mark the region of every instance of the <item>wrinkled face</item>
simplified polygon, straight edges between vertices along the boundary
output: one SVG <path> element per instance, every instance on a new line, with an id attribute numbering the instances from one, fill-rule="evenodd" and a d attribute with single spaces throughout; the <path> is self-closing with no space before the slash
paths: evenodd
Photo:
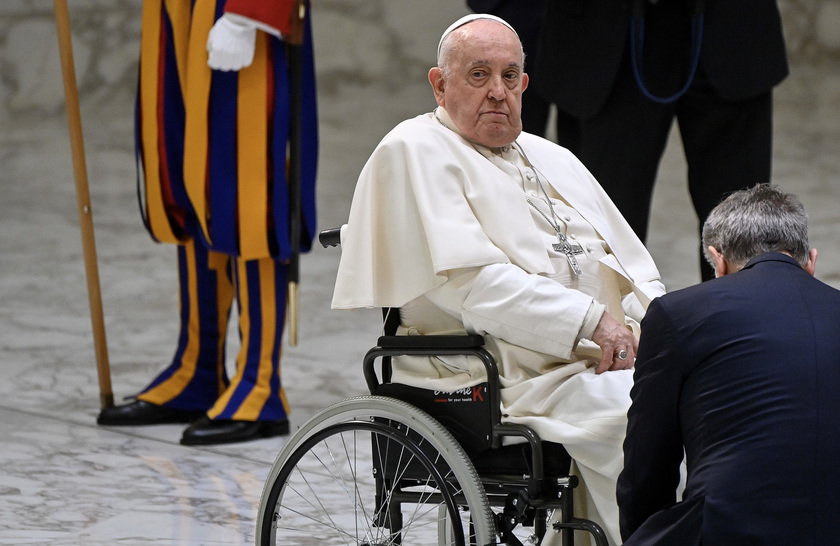
<path id="1" fill-rule="evenodd" d="M 467 24 L 453 31 L 447 39 L 451 41 L 452 48 L 448 59 L 444 56 L 441 62 L 446 64 L 446 69 L 435 67 L 430 70 L 429 78 L 435 92 L 437 103 L 444 108 L 461 131 L 468 139 L 488 147 L 499 147 L 511 144 L 522 130 L 521 115 L 522 94 L 528 84 L 528 76 L 523 71 L 523 56 L 519 39 L 510 29 L 495 21 L 480 19 Z"/>

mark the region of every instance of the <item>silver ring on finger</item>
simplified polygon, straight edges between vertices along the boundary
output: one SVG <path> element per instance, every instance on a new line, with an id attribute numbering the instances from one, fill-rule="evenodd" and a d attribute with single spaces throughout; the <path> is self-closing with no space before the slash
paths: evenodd
<path id="1" fill-rule="evenodd" d="M 626 360 L 628 356 L 628 354 L 626 350 L 625 349 L 621 349 L 618 353 L 617 355 L 618 359 L 622 360 Z"/>

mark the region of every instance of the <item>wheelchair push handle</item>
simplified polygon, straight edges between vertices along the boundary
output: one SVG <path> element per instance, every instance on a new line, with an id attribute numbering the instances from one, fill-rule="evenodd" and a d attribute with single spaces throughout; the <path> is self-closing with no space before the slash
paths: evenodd
<path id="1" fill-rule="evenodd" d="M 334 228 L 322 230 L 319 234 L 319 241 L 324 248 L 331 247 L 339 246 L 341 241 L 341 227 L 337 227 L 339 228 Z"/>

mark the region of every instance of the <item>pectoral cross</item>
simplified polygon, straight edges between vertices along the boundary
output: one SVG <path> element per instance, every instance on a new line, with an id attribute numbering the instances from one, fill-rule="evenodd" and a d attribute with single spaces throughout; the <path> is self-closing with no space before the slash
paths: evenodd
<path id="1" fill-rule="evenodd" d="M 552 215 L 555 219 L 549 218 L 530 198 L 526 197 L 526 201 L 553 227 L 557 235 L 559 243 L 551 244 L 554 250 L 565 255 L 574 274 L 579 276 L 582 275 L 582 271 L 576 258 L 575 255 L 584 253 L 582 247 L 576 244 L 574 245 L 569 243 L 567 238 L 563 233 L 558 221 L 556 220 L 556 215 L 550 201 L 546 195 L 546 198 Z"/>
<path id="2" fill-rule="evenodd" d="M 576 244 L 574 245 L 570 244 L 565 236 L 558 229 L 557 233 L 559 242 L 552 245 L 553 249 L 558 252 L 563 253 L 566 257 L 573 272 L 577 275 L 582 275 L 582 271 L 576 258 L 575 255 L 584 253 L 581 246 Z"/>

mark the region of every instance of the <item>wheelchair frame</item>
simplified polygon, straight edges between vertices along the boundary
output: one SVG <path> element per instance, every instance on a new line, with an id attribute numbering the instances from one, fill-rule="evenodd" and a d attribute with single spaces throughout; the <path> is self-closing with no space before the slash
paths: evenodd
<path id="1" fill-rule="evenodd" d="M 522 527 L 531 529 L 525 541 L 537 545 L 547 532 L 560 532 L 564 546 L 574 546 L 575 530 L 589 533 L 597 546 L 608 546 L 605 532 L 593 521 L 574 517 L 573 492 L 579 480 L 567 472 L 547 472 L 544 456 L 546 444 L 527 426 L 502 423 L 497 365 L 480 335 L 434 336 L 393 336 L 399 316 L 397 310 L 384 310 L 386 334 L 364 355 L 363 372 L 371 395 L 346 399 L 318 412 L 291 436 L 272 466 L 261 497 L 256 534 L 256 544 L 348 544 L 374 546 L 396 544 L 479 545 L 503 544 L 521 546 Z M 489 415 L 471 420 L 471 426 L 456 429 L 444 425 L 458 419 L 457 415 L 441 415 L 439 408 L 458 405 L 440 403 L 433 393 L 390 383 L 391 358 L 402 356 L 439 356 L 460 355 L 479 359 L 486 371 L 487 382 L 479 386 L 485 394 L 478 408 Z M 523 438 L 531 453 L 524 472 L 479 472 L 485 457 L 504 454 L 504 438 Z M 323 231 L 320 237 L 323 246 L 338 245 L 339 229 Z M 503 456 L 493 467 L 515 468 L 514 461 Z M 559 509 L 561 515 L 548 526 L 548 515 Z M 337 492 L 321 490 L 328 485 L 337 485 Z"/>

